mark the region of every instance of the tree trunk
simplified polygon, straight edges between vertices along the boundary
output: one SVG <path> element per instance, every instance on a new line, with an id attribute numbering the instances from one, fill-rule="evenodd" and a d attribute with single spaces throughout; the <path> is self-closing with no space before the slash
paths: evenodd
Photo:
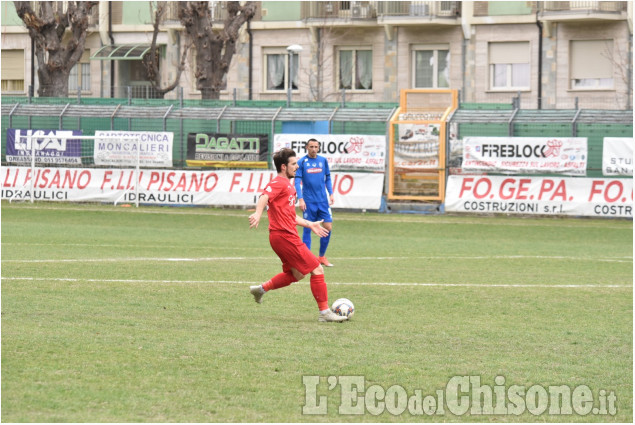
<path id="1" fill-rule="evenodd" d="M 196 88 L 200 90 L 203 99 L 219 99 L 221 90 L 226 88 L 225 78 L 235 51 L 236 41 L 239 35 L 239 31 L 242 25 L 253 18 L 257 7 L 254 2 L 246 1 L 242 7 L 238 1 L 225 2 L 227 14 L 223 28 L 219 31 L 213 30 L 213 19 L 208 2 L 180 2 L 179 17 L 191 42 L 196 48 L 196 65 L 194 75 L 197 81 Z"/>
<path id="2" fill-rule="evenodd" d="M 35 45 L 35 56 L 37 56 L 39 85 L 38 94 L 42 97 L 68 97 L 68 81 L 70 72 L 80 59 L 83 53 L 87 34 L 88 21 L 92 8 L 99 3 L 95 1 L 75 1 L 63 2 L 43 1 L 35 3 L 39 9 L 38 13 L 31 8 L 32 2 L 26 1 L 14 1 L 17 13 L 24 23 Z M 70 35 L 66 30 L 70 28 Z M 66 10 L 62 9 L 66 5 Z"/>

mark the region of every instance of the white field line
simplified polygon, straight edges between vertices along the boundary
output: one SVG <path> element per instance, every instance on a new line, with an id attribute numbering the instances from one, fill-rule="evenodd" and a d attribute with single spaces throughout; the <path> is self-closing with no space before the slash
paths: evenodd
<path id="1" fill-rule="evenodd" d="M 390 261 L 394 260 L 398 261 L 403 260 L 497 260 L 504 259 L 508 260 L 529 259 L 544 260 L 567 261 L 605 262 L 628 263 L 632 263 L 634 258 L 630 257 L 596 258 L 590 257 L 558 256 L 538 256 L 510 255 L 508 256 L 422 256 L 370 257 L 333 257 L 332 260 L 345 261 Z M 145 262 L 200 262 L 223 261 L 272 260 L 278 260 L 272 256 L 259 257 L 229 256 L 222 256 L 220 257 L 178 258 L 166 257 L 135 257 L 113 258 L 86 258 L 64 259 L 12 259 L 2 260 L 2 263 L 91 263 L 134 262 L 138 261 Z"/>
<path id="2" fill-rule="evenodd" d="M 536 219 L 517 217 L 518 221 L 503 222 L 495 217 L 475 217 L 459 216 L 455 221 L 442 216 L 387 214 L 383 216 L 369 216 L 361 213 L 357 215 L 350 213 L 343 213 L 347 215 L 334 217 L 334 221 L 356 221 L 390 223 L 414 223 L 429 224 L 505 226 L 528 227 L 583 228 L 615 229 L 624 230 L 625 226 L 596 225 L 583 219 L 579 220 L 576 224 L 563 224 L 560 219 L 540 218 Z M 16 208 L 60 211 L 110 212 L 119 213 L 148 214 L 180 215 L 213 216 L 244 218 L 246 226 L 251 210 L 247 209 L 212 211 L 208 209 L 198 208 L 171 209 L 146 207 L 142 208 L 122 208 L 108 207 L 104 208 L 88 207 L 71 207 L 40 205 L 21 206 L 17 204 L 3 206 L 9 208 Z M 262 220 L 268 220 L 265 215 Z M 632 230 L 632 220 L 630 224 Z"/>
<path id="3" fill-rule="evenodd" d="M 632 289 L 633 285 L 618 285 L 578 284 L 490 284 L 464 283 L 423 283 L 391 282 L 328 282 L 328 285 L 372 286 L 401 286 L 424 287 L 476 287 L 507 288 L 617 288 L 625 288 Z M 144 279 L 99 279 L 77 278 L 47 278 L 25 277 L 2 277 L 2 280 L 27 281 L 46 281 L 67 282 L 90 283 L 100 282 L 103 283 L 154 283 L 177 284 L 222 284 L 245 285 L 253 285 L 263 283 L 259 281 L 245 281 L 207 280 L 203 281 L 193 280 L 166 280 Z M 299 283 L 308 285 L 308 281 Z"/>
<path id="4" fill-rule="evenodd" d="M 82 243 L 48 243 L 26 242 L 3 242 L 1 246 L 44 246 L 67 247 L 93 247 L 116 248 L 137 248 L 154 249 L 161 248 L 154 244 L 155 245 L 147 244 L 104 244 Z M 261 247 L 223 247 L 223 251 L 230 250 L 265 250 L 270 251 L 269 245 L 264 245 Z M 197 250 L 208 249 L 218 249 L 218 246 L 198 246 L 194 247 L 185 245 L 180 246 L 178 245 L 171 245 L 171 248 L 178 249 L 193 249 Z"/>

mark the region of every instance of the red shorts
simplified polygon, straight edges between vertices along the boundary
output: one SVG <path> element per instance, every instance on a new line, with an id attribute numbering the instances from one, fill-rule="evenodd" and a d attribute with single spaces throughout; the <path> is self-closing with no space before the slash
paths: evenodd
<path id="1" fill-rule="evenodd" d="M 272 248 L 282 261 L 282 269 L 285 273 L 289 271 L 293 268 L 297 270 L 304 275 L 308 274 L 317 268 L 320 264 L 317 258 L 307 247 L 300 238 L 298 234 L 293 235 L 285 232 L 271 231 L 269 237 L 270 243 Z"/>

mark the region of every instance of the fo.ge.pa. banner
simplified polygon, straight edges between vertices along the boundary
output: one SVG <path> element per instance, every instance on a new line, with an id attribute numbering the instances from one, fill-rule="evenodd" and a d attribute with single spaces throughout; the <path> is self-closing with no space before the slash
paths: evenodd
<path id="1" fill-rule="evenodd" d="M 470 172 L 490 172 L 512 174 L 520 174 L 551 173 L 571 175 L 586 175 L 587 159 L 587 138 L 546 138 L 524 137 L 466 137 L 463 142 L 463 171 Z"/>
<path id="2" fill-rule="evenodd" d="M 81 140 L 69 138 L 82 135 L 82 132 L 78 130 L 69 130 L 11 129 L 7 129 L 6 160 L 9 163 L 24 164 L 24 163 L 31 164 L 33 155 L 36 164 L 81 164 Z"/>
<path id="3" fill-rule="evenodd" d="M 579 178 L 555 177 L 458 176 L 454 175 L 449 177 L 446 191 L 445 210 L 455 212 L 496 213 L 534 215 L 562 215 L 604 217 L 632 217 L 633 186 L 632 179 Z"/>
<path id="4" fill-rule="evenodd" d="M 95 134 L 96 138 L 94 142 L 94 160 L 96 165 L 105 166 L 134 166 L 138 164 L 142 167 L 172 167 L 173 147 L 173 132 L 127 131 L 103 131 L 97 130 Z"/>
<path id="5" fill-rule="evenodd" d="M 9 166 L 0 168 L 0 180 L 2 184 L 1 199 L 83 202 L 131 203 L 176 205 L 254 206 L 257 198 L 264 188 L 277 174 L 273 171 L 247 170 L 213 170 L 197 171 L 128 169 L 36 168 L 33 180 L 30 167 Z M 384 182 L 384 174 L 375 173 L 336 172 L 331 175 L 334 192 L 334 208 L 363 209 L 379 209 Z"/>
<path id="6" fill-rule="evenodd" d="M 314 138 L 318 140 L 320 147 L 318 154 L 326 158 L 331 171 L 340 170 L 360 170 L 385 172 L 386 142 L 385 136 L 371 135 L 336 135 L 282 134 L 275 134 L 274 139 L 274 151 L 284 148 L 290 148 L 294 150 L 299 158 L 307 154 L 305 145 L 308 140 Z"/>
<path id="7" fill-rule="evenodd" d="M 253 135 L 206 133 L 189 133 L 187 141 L 187 158 L 186 162 L 188 166 L 197 167 L 232 168 L 268 168 L 268 135 Z"/>
<path id="8" fill-rule="evenodd" d="M 603 141 L 603 157 L 602 161 L 603 175 L 610 176 L 633 176 L 633 146 L 634 138 L 605 137 Z"/>

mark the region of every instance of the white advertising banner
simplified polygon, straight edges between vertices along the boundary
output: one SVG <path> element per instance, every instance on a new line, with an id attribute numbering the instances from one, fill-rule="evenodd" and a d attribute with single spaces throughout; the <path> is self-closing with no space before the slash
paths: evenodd
<path id="1" fill-rule="evenodd" d="M 124 166 L 135 167 L 139 161 L 140 167 L 172 167 L 173 137 L 173 132 L 126 131 L 99 131 L 94 132 L 96 137 L 108 137 L 108 139 L 94 139 L 94 157 L 95 165 L 106 166 Z"/>
<path id="2" fill-rule="evenodd" d="M 574 137 L 552 138 L 522 137 L 465 137 L 463 141 L 463 170 L 469 172 L 491 172 L 513 174 L 552 173 L 581 176 L 586 175 L 587 159 L 587 139 Z"/>
<path id="3" fill-rule="evenodd" d="M 633 176 L 633 146 L 634 138 L 605 137 L 603 141 L 603 156 L 602 163 L 603 175 L 610 176 Z"/>
<path id="4" fill-rule="evenodd" d="M 282 148 L 290 148 L 294 150 L 299 159 L 306 154 L 305 144 L 309 139 L 314 138 L 320 142 L 320 150 L 318 154 L 326 158 L 331 171 L 344 170 L 358 170 L 385 172 L 386 142 L 386 137 L 382 135 L 342 135 L 322 134 L 318 135 L 302 134 L 276 134 L 274 138 L 274 152 Z"/>
<path id="5" fill-rule="evenodd" d="M 2 167 L 0 174 L 2 185 L 2 199 L 30 200 L 32 195 L 35 200 L 81 202 L 134 203 L 138 200 L 141 204 L 184 205 L 254 206 L 258 196 L 276 175 L 274 171 L 239 170 L 205 171 L 157 170 L 140 170 L 138 174 L 132 169 L 36 168 L 35 177 L 31 183 L 31 167 Z M 335 208 L 362 209 L 379 209 L 384 185 L 384 173 L 357 173 L 337 172 L 332 174 Z M 137 178 L 139 182 L 137 191 Z"/>
<path id="6" fill-rule="evenodd" d="M 498 213 L 534 215 L 563 215 L 601 217 L 623 217 L 632 218 L 633 184 L 631 179 L 579 178 L 555 177 L 460 176 L 449 176 L 446 192 L 445 209 L 452 212 Z"/>
<path id="7" fill-rule="evenodd" d="M 398 124 L 399 139 L 394 144 L 394 156 L 393 163 L 396 170 L 402 170 L 413 171 L 434 169 L 435 170 L 439 168 L 439 146 L 440 124 Z"/>

